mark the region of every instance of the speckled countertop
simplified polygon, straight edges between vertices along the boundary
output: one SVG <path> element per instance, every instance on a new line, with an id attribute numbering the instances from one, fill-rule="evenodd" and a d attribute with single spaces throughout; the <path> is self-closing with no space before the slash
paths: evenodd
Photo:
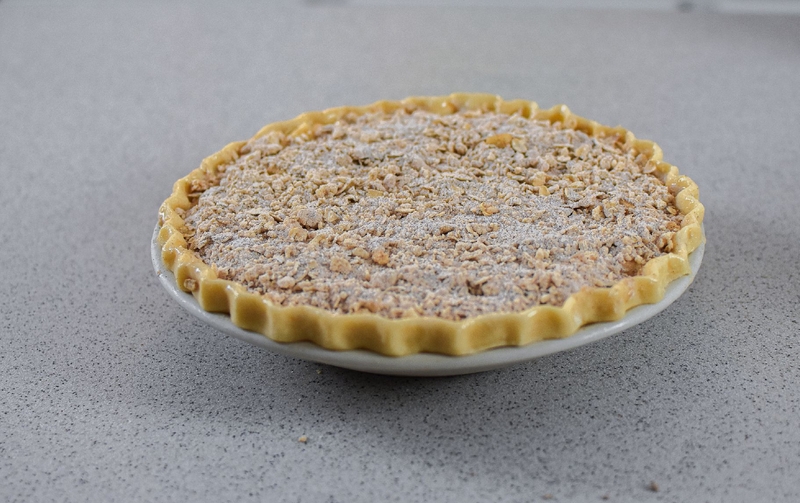
<path id="1" fill-rule="evenodd" d="M 800 501 L 800 330 L 798 310 L 800 299 L 800 164 L 800 18 L 523 9 L 365 8 L 312 5 L 291 9 L 244 2 L 233 8 L 215 4 L 75 2 L 71 5 L 3 0 L 0 4 L 0 259 L 5 266 L 0 287 L 0 501 L 298 501 L 307 502 L 438 501 Z M 694 284 L 678 302 L 649 322 L 598 343 L 503 370 L 452 378 L 422 379 L 375 376 L 289 359 L 242 343 L 197 322 L 168 297 L 151 269 L 149 245 L 158 207 L 175 181 L 229 141 L 250 137 L 262 125 L 310 110 L 417 94 L 446 94 L 459 89 L 535 99 L 543 106 L 566 102 L 575 112 L 658 141 L 669 160 L 698 182 L 706 209 L 707 256 Z"/>

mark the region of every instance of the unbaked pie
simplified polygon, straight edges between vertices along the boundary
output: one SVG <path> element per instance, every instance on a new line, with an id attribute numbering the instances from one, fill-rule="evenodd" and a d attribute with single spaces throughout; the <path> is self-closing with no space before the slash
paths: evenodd
<path id="1" fill-rule="evenodd" d="M 702 241 L 703 209 L 696 184 L 662 159 L 660 147 L 619 127 L 607 127 L 574 115 L 564 105 L 542 110 L 530 101 L 505 101 L 493 95 L 457 94 L 306 113 L 293 120 L 265 126 L 253 139 L 228 145 L 178 182 L 159 212 L 161 256 L 183 290 L 191 292 L 206 311 L 230 313 L 233 323 L 281 342 L 308 340 L 331 350 L 366 349 L 394 357 L 422 352 L 463 355 L 495 347 L 569 336 L 584 324 L 619 319 L 632 307 L 661 300 L 667 283 L 689 272 L 687 257 Z"/>

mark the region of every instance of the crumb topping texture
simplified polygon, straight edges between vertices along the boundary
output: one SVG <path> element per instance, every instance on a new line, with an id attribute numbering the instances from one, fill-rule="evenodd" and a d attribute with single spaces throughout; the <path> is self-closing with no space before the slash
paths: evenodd
<path id="1" fill-rule="evenodd" d="M 372 312 L 391 318 L 431 316 L 454 320 L 490 313 L 517 312 L 539 305 L 559 306 L 582 287 L 606 287 L 635 274 L 651 259 L 671 251 L 682 216 L 675 205 L 674 193 L 657 178 L 652 160 L 622 147 L 624 139 L 614 136 L 598 138 L 548 122 L 490 112 L 468 111 L 447 115 L 401 109 L 393 113 L 350 114 L 332 125 L 321 125 L 296 137 L 273 131 L 247 143 L 236 161 L 218 167 L 219 179 L 193 183 L 190 199 L 196 203 L 184 214 L 189 248 L 216 270 L 220 278 L 235 281 L 281 305 L 309 305 L 340 313 Z"/>

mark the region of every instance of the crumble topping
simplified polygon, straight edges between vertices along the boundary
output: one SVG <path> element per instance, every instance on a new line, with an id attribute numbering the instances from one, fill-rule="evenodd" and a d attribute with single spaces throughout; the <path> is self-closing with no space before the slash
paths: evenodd
<path id="1" fill-rule="evenodd" d="M 520 311 L 543 304 L 558 306 L 584 286 L 606 287 L 637 273 L 648 260 L 670 251 L 681 217 L 668 188 L 653 173 L 656 167 L 643 156 L 622 149 L 619 137 L 594 138 L 561 125 L 490 112 L 463 112 L 442 116 L 428 112 L 400 110 L 394 113 L 350 114 L 340 121 L 292 138 L 275 131 L 245 144 L 237 161 L 219 167 L 219 179 L 193 183 L 192 201 L 197 203 L 185 214 L 190 249 L 217 271 L 220 278 L 233 280 L 281 305 L 310 305 L 341 313 L 370 312 L 393 318 L 424 315 L 456 320 L 487 313 Z"/>

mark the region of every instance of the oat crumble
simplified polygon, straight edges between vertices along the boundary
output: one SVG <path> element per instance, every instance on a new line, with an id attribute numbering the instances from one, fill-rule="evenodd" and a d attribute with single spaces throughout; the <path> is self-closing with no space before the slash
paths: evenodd
<path id="1" fill-rule="evenodd" d="M 432 316 L 456 320 L 487 313 L 520 311 L 542 304 L 558 306 L 584 286 L 610 287 L 624 277 L 637 274 L 647 261 L 670 251 L 682 217 L 675 206 L 674 194 L 653 174 L 655 167 L 643 156 L 621 148 L 617 137 L 595 138 L 560 125 L 497 113 L 468 111 L 444 116 L 421 111 L 400 110 L 394 113 L 351 114 L 331 126 L 318 125 L 312 132 L 291 138 L 275 131 L 245 144 L 238 160 L 220 167 L 220 179 L 194 184 L 190 196 L 196 203 L 186 214 L 189 248 L 218 271 L 221 278 L 235 281 L 281 305 L 310 305 L 341 313 L 372 312 L 389 317 Z"/>

